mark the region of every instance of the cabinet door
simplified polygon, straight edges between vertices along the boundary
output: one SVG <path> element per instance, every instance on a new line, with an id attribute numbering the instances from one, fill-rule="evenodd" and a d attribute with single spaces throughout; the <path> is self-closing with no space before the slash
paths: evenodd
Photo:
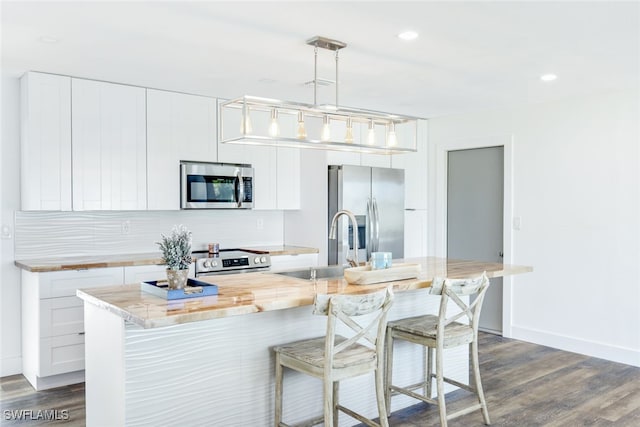
<path id="1" fill-rule="evenodd" d="M 71 77 L 29 72 L 21 78 L 21 210 L 71 210 Z"/>
<path id="2" fill-rule="evenodd" d="M 218 157 L 220 162 L 239 163 L 251 164 L 254 169 L 254 209 L 277 209 L 277 193 L 276 189 L 277 177 L 277 155 L 276 148 L 271 146 L 264 146 L 218 143 Z M 253 111 L 251 114 L 252 126 L 268 126 L 270 118 L 269 114 L 265 112 Z M 224 122 L 220 125 L 227 129 L 240 129 L 240 118 L 232 115 L 224 115 Z"/>
<path id="3" fill-rule="evenodd" d="M 78 79 L 72 79 L 72 128 L 73 148 L 72 152 L 73 210 L 137 210 L 146 208 L 146 125 L 145 88 Z"/>
<path id="4" fill-rule="evenodd" d="M 179 164 L 180 160 L 188 160 L 214 162 L 217 160 L 216 131 L 216 102 L 214 98 L 149 89 L 147 89 L 147 160 L 148 210 L 180 210 L 180 185 Z"/>
<path id="5" fill-rule="evenodd" d="M 276 183 L 277 187 L 276 192 L 277 200 L 276 205 L 277 209 L 300 209 L 301 191 L 300 183 L 301 177 L 301 151 L 297 148 L 288 148 L 276 147 Z M 281 115 L 279 119 L 282 137 L 294 138 L 297 125 L 296 117 L 292 115 Z"/>
<path id="6" fill-rule="evenodd" d="M 124 267 L 124 284 L 130 284 L 139 283 L 145 281 L 162 280 L 166 280 L 166 265 L 145 265 L 141 266 L 130 266 Z M 193 278 L 195 277 L 195 267 L 193 263 L 190 267 L 188 277 Z"/>
<path id="7" fill-rule="evenodd" d="M 418 120 L 417 135 L 417 152 L 394 155 L 392 156 L 392 167 L 405 169 L 405 208 L 423 210 L 427 208 L 427 120 Z"/>
<path id="8" fill-rule="evenodd" d="M 271 257 L 271 267 L 270 271 L 274 272 L 292 269 L 312 267 L 316 267 L 318 264 L 318 253 L 315 254 L 282 255 L 280 255 Z"/>
<path id="9" fill-rule="evenodd" d="M 68 297 L 42 299 L 40 302 L 40 338 L 72 334 L 76 334 L 84 332 L 83 319 L 84 314 L 83 307 L 83 301 L 73 295 Z"/>
<path id="10" fill-rule="evenodd" d="M 427 210 L 405 210 L 405 217 L 404 242 L 404 257 L 407 258 L 423 257 L 427 256 Z"/>
<path id="11" fill-rule="evenodd" d="M 113 267 L 109 268 L 101 268 L 38 273 L 23 272 L 22 287 L 39 286 L 39 298 L 54 298 L 70 296 L 75 296 L 77 289 L 123 284 L 123 267 Z"/>
<path id="12" fill-rule="evenodd" d="M 72 372 L 84 369 L 84 334 L 71 334 L 62 336 L 42 338 L 40 341 L 40 357 L 39 376 L 41 377 Z"/>

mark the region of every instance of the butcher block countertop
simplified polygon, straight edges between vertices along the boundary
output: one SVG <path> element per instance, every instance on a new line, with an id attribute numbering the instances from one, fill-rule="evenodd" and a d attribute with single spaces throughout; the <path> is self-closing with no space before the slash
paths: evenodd
<path id="1" fill-rule="evenodd" d="M 14 262 L 16 266 L 24 270 L 32 272 L 45 272 L 99 268 L 151 265 L 159 265 L 163 264 L 160 252 L 146 253 L 86 256 L 55 257 L 25 260 L 17 260 Z M 318 253 L 318 248 L 312 248 L 287 245 L 273 245 L 270 246 L 242 247 L 244 249 L 269 252 L 270 256 L 287 255 L 294 255 Z"/>
<path id="2" fill-rule="evenodd" d="M 213 296 L 169 301 L 141 291 L 140 284 L 83 289 L 77 290 L 77 296 L 85 301 L 117 315 L 128 321 L 145 328 L 153 328 L 211 319 L 312 305 L 315 294 L 339 294 L 364 293 L 391 285 L 396 293 L 430 287 L 432 279 L 436 277 L 463 278 L 476 276 L 486 271 L 489 278 L 532 272 L 532 267 L 430 257 L 403 260 L 404 262 L 421 264 L 421 272 L 417 278 L 366 285 L 349 285 L 343 278 L 321 279 L 314 281 L 294 278 L 273 273 L 254 273 L 200 277 L 199 279 L 218 285 L 219 295 Z"/>

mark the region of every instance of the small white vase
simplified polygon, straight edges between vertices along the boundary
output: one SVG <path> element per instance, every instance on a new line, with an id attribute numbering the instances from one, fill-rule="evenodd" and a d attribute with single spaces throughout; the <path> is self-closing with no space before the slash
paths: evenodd
<path id="1" fill-rule="evenodd" d="M 169 289 L 183 289 L 186 285 L 188 278 L 189 269 L 176 270 L 166 269 L 168 284 Z"/>

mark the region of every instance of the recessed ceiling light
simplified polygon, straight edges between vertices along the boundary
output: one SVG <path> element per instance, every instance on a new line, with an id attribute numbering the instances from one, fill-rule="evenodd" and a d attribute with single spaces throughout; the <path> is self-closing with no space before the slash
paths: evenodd
<path id="1" fill-rule="evenodd" d="M 409 31 L 405 31 L 398 34 L 398 38 L 407 41 L 415 40 L 418 36 L 418 33 L 414 31 L 408 30 Z"/>
<path id="2" fill-rule="evenodd" d="M 47 43 L 51 44 L 52 43 L 57 43 L 59 40 L 57 38 L 49 36 L 41 36 L 39 39 L 39 41 L 43 43 Z"/>
<path id="3" fill-rule="evenodd" d="M 548 82 L 553 81 L 557 79 L 557 75 L 549 73 L 550 74 L 544 74 L 540 76 L 540 79 L 545 82 Z"/>

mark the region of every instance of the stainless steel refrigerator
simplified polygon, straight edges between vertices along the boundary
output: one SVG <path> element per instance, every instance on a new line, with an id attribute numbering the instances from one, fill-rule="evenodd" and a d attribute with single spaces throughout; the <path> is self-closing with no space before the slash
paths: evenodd
<path id="1" fill-rule="evenodd" d="M 372 252 L 392 252 L 393 259 L 404 258 L 404 170 L 398 169 L 343 165 L 329 165 L 328 170 L 328 227 L 336 212 L 345 209 L 355 213 L 358 225 L 357 230 L 359 239 L 358 258 L 360 262 L 369 260 Z M 347 248 L 352 249 L 353 242 L 352 235 L 354 231 L 347 216 L 341 216 L 336 239 L 328 239 L 328 265 L 345 264 Z"/>

